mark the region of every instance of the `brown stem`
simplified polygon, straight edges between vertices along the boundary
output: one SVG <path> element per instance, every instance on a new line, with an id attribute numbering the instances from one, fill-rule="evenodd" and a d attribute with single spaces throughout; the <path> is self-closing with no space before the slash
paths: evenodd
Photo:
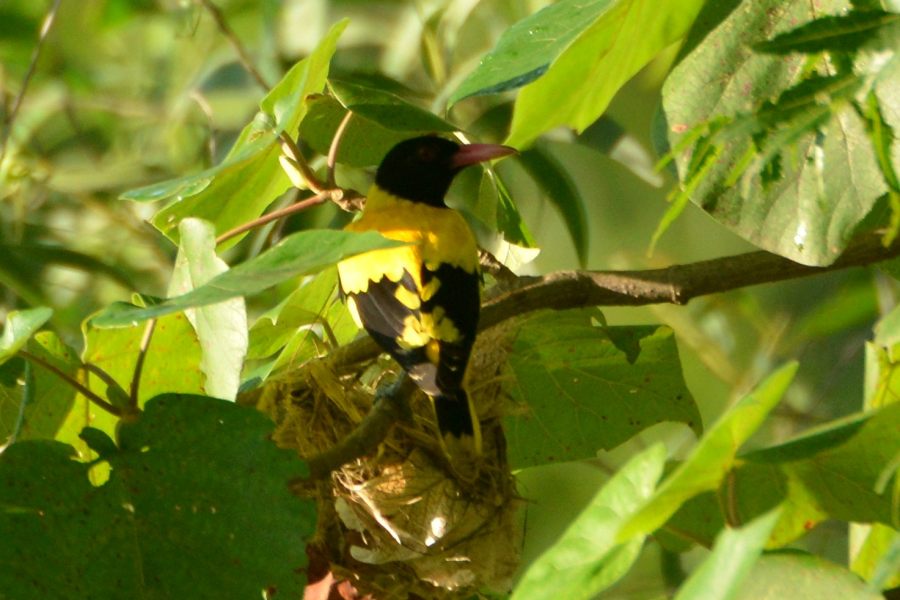
<path id="1" fill-rule="evenodd" d="M 113 415 L 118 417 L 122 417 L 122 411 L 118 408 L 99 396 L 77 380 L 54 365 L 40 357 L 25 350 L 20 350 L 18 354 L 35 364 L 36 364 L 53 373 L 70 385 L 89 400 L 100 408 Z"/>
<path id="2" fill-rule="evenodd" d="M 330 195 L 324 191 L 313 196 L 281 209 L 272 212 L 234 228 L 222 234 L 216 238 L 216 245 L 220 244 L 251 229 L 255 228 L 275 220 L 306 209 L 312 206 L 323 203 L 329 199 Z"/>
<path id="3" fill-rule="evenodd" d="M 517 286 L 489 299 L 483 304 L 479 325 L 480 330 L 485 330 L 511 318 L 542 309 L 562 310 L 590 306 L 637 306 L 662 303 L 684 304 L 696 297 L 762 284 L 806 277 L 853 267 L 869 265 L 900 256 L 900 241 L 895 241 L 887 247 L 883 246 L 881 234 L 868 234 L 851 244 L 833 264 L 823 267 L 802 265 L 780 256 L 762 251 L 658 269 L 634 271 L 558 271 L 539 277 L 519 278 Z M 355 365 L 378 356 L 378 347 L 367 337 L 342 347 L 332 354 L 332 366 L 340 373 L 351 371 Z"/>
<path id="4" fill-rule="evenodd" d="M 326 185 L 330 188 L 335 188 L 335 167 L 340 144 L 349 123 L 353 115 L 352 111 L 348 110 L 336 130 L 330 146 L 327 158 L 327 176 Z"/>
<path id="5" fill-rule="evenodd" d="M 157 320 L 155 318 L 147 321 L 142 338 L 140 343 L 139 350 L 131 382 L 129 398 L 130 400 L 130 405 L 133 410 L 137 410 L 139 397 L 140 382 L 144 363 L 147 353 L 155 328 Z"/>
<path id="6" fill-rule="evenodd" d="M 9 139 L 11 135 L 14 122 L 30 82 L 34 75 L 39 58 L 46 39 L 54 23 L 62 0 L 55 0 L 48 11 L 41 25 L 36 45 L 32 52 L 31 58 L 20 88 L 6 117 L 3 130 L 2 140 L 0 140 L 0 164 L 5 157 Z"/>
<path id="7" fill-rule="evenodd" d="M 211 0 L 198 0 L 201 5 L 210 13 L 220 31 L 229 41 L 237 53 L 241 64 L 243 67 L 263 90 L 268 91 L 270 87 L 261 74 L 256 68 L 252 62 L 246 50 L 234 31 L 230 28 L 221 11 Z"/>

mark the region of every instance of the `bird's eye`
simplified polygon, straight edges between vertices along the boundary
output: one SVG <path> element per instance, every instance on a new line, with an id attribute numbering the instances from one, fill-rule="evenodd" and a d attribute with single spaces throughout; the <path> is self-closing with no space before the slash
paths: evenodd
<path id="1" fill-rule="evenodd" d="M 437 156 L 437 151 L 435 147 L 431 145 L 422 145 L 417 148 L 417 156 L 420 161 L 425 162 L 431 162 L 435 160 Z"/>

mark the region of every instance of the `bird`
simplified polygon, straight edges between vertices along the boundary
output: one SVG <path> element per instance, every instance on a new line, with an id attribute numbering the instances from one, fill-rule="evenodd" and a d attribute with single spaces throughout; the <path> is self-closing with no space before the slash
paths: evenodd
<path id="1" fill-rule="evenodd" d="M 360 217 L 344 228 L 352 232 L 377 231 L 386 238 L 408 243 L 402 246 L 369 251 L 338 262 L 339 289 L 357 325 L 366 330 L 379 347 L 397 361 L 420 389 L 431 398 L 443 449 L 464 448 L 477 455 L 481 453 L 481 434 L 477 414 L 463 383 L 476 334 L 480 307 L 480 281 L 478 249 L 475 237 L 462 215 L 445 204 L 445 196 L 454 178 L 463 168 L 516 153 L 514 148 L 496 144 L 463 144 L 431 134 L 402 141 L 389 150 L 379 165 Z"/>

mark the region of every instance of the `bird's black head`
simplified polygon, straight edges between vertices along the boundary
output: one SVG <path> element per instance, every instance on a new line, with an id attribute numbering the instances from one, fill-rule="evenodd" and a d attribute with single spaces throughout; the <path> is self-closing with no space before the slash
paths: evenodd
<path id="1" fill-rule="evenodd" d="M 449 140 L 434 136 L 424 136 L 403 141 L 394 146 L 383 159 L 376 172 L 376 184 L 384 190 L 398 197 L 439 207 L 445 206 L 444 197 L 455 175 L 466 166 L 501 156 L 513 153 L 513 149 L 497 145 L 477 144 L 461 145 Z"/>

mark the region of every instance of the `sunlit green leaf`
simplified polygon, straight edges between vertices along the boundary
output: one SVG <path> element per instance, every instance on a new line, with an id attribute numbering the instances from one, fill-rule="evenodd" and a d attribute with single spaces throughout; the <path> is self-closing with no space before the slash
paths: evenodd
<path id="1" fill-rule="evenodd" d="M 734 462 L 736 454 L 740 447 L 756 430 L 782 397 L 797 370 L 797 365 L 791 362 L 771 375 L 752 392 L 743 398 L 723 415 L 706 433 L 688 458 L 663 482 L 650 500 L 622 529 L 619 539 L 626 539 L 641 532 L 651 532 L 667 521 L 686 500 L 703 492 L 716 489 Z"/>
<path id="2" fill-rule="evenodd" d="M 237 297 L 223 302 L 189 310 L 185 313 L 197 334 L 203 353 L 201 368 L 206 377 L 204 387 L 206 394 L 214 397 L 233 400 L 239 388 L 241 370 L 248 343 L 246 311 L 243 298 Z M 216 255 L 215 234 L 210 223 L 187 217 L 180 224 L 180 246 L 168 292 L 172 296 L 188 293 L 228 270 L 228 265 Z"/>
<path id="3" fill-rule="evenodd" d="M 779 513 L 777 509 L 760 517 L 738 529 L 727 528 L 718 535 L 711 553 L 679 590 L 674 600 L 730 600 L 738 596 L 748 576 L 764 547 L 771 531 L 778 519 Z"/>
<path id="4" fill-rule="evenodd" d="M 538 136 L 556 126 L 564 125 L 582 131 L 597 119 L 606 109 L 610 101 L 621 86 L 661 51 L 686 34 L 704 3 L 698 0 L 662 4 L 646 0 L 619 0 L 610 4 L 566 48 L 543 75 L 523 88 L 516 100 L 511 130 L 506 143 L 519 148 L 527 146 Z"/>
<path id="5" fill-rule="evenodd" d="M 170 238 L 177 240 L 178 222 L 187 217 L 202 218 L 214 224 L 219 234 L 255 218 L 291 185 L 279 163 L 281 152 L 279 136 L 283 131 L 294 137 L 307 110 L 306 97 L 324 91 L 330 60 L 336 48 L 337 39 L 348 23 L 344 20 L 335 24 L 312 53 L 292 67 L 282 79 L 260 102 L 261 111 L 251 124 L 247 125 L 222 163 L 201 173 L 129 192 L 122 197 L 137 200 L 156 200 L 173 197 L 173 201 L 153 217 L 153 224 Z M 229 247 L 241 238 L 236 236 L 224 244 Z"/>
<path id="6" fill-rule="evenodd" d="M 53 313 L 52 309 L 45 307 L 16 311 L 12 311 L 7 314 L 2 336 L 0 336 L 0 364 L 10 359 L 27 344 L 30 337 L 36 332 L 49 320 Z"/>
<path id="7" fill-rule="evenodd" d="M 192 308 L 218 303 L 239 296 L 252 295 L 292 277 L 314 273 L 347 257 L 370 250 L 402 245 L 371 232 L 359 233 L 331 230 L 312 230 L 295 233 L 285 238 L 277 245 L 256 257 L 237 266 L 213 278 L 201 287 L 182 295 L 148 307 L 138 307 L 122 303 L 112 305 L 94 317 L 91 322 L 96 327 L 118 327 Z"/>

